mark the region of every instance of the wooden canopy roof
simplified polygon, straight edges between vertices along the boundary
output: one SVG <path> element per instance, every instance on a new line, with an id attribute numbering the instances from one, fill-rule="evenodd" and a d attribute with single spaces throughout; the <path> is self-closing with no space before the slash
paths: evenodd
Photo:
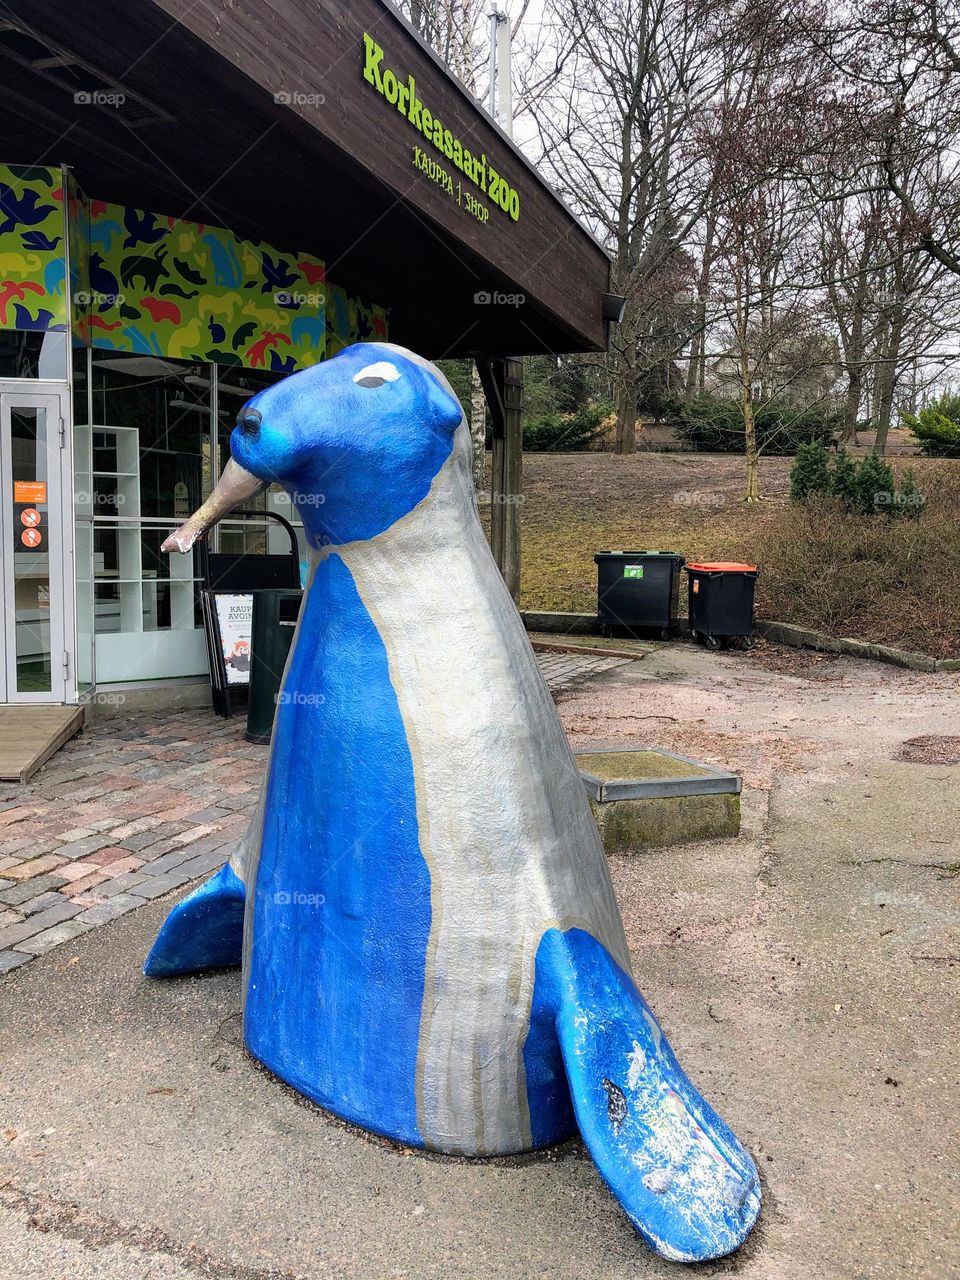
<path id="1" fill-rule="evenodd" d="M 503 355 L 604 349 L 608 338 L 600 303 L 609 281 L 609 258 L 506 137 L 396 11 L 380 0 L 33 0 L 7 0 L 0 15 L 0 110 L 6 122 L 3 160 L 20 164 L 70 164 L 85 191 L 117 202 L 227 227 L 240 236 L 318 254 L 338 284 L 390 308 L 390 336 L 435 358 L 469 354 Z"/>

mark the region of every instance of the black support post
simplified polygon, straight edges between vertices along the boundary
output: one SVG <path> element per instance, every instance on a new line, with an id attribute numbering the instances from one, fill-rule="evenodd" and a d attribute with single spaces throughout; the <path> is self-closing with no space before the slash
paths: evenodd
<path id="1" fill-rule="evenodd" d="M 477 363 L 492 422 L 491 515 L 491 545 L 495 560 L 514 599 L 519 600 L 521 550 L 519 521 L 522 478 L 521 414 L 523 390 L 523 368 L 521 359 L 508 357 L 478 358 Z"/>

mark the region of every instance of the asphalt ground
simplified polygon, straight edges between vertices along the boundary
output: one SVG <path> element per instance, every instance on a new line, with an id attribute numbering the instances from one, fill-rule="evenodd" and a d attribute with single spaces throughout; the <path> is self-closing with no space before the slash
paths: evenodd
<path id="1" fill-rule="evenodd" d="M 917 735 L 960 735 L 956 676 L 923 676 L 845 659 L 795 664 L 670 645 L 560 695 L 560 709 L 574 743 L 655 744 L 738 769 L 745 775 L 744 830 L 739 838 L 614 859 L 613 870 L 639 982 L 690 1076 L 755 1153 L 766 1197 L 759 1226 L 737 1256 L 693 1271 L 763 1280 L 954 1277 L 960 1273 L 957 1224 L 958 852 L 960 766 L 903 762 L 902 742 Z M 0 1276 L 14 1280 L 185 1280 L 189 1277 L 588 1277 L 660 1277 L 681 1273 L 645 1250 L 578 1143 L 515 1160 L 465 1161 L 414 1153 L 355 1130 L 308 1104 L 252 1062 L 240 1045 L 239 978 L 235 971 L 158 983 L 142 978 L 139 965 L 168 908 L 186 886 L 41 955 L 0 982 Z"/>

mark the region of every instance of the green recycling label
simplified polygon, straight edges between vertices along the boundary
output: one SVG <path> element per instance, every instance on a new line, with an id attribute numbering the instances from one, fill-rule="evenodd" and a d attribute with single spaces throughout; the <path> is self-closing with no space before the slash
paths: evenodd
<path id="1" fill-rule="evenodd" d="M 625 566 L 623 576 L 628 579 L 642 579 L 644 575 L 644 567 L 641 565 L 635 565 L 631 566 Z"/>

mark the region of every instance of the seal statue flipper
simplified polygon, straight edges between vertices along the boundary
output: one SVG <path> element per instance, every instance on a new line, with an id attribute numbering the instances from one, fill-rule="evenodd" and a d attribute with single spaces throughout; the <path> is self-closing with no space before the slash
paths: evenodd
<path id="1" fill-rule="evenodd" d="M 147 977 L 170 977 L 218 968 L 236 967 L 241 964 L 245 895 L 243 882 L 229 863 L 173 907 L 160 930 L 144 963 L 143 972 Z"/>
<path id="2" fill-rule="evenodd" d="M 260 839 L 265 786 L 263 785 L 253 818 L 230 861 L 172 908 L 157 936 L 143 966 L 145 977 L 167 978 L 214 969 L 237 967 L 242 963 L 243 929 L 246 904 L 246 867 L 251 855 L 251 849 Z"/>
<path id="3" fill-rule="evenodd" d="M 666 1259 L 687 1262 L 704 1261 L 734 1252 L 750 1231 L 760 1210 L 760 1189 L 755 1164 L 728 1127 L 690 1083 L 640 993 L 599 942 L 581 929 L 548 930 L 538 948 L 531 1025 L 542 1025 L 547 1018 L 556 1028 L 578 1127 L 597 1168 L 647 1244 Z"/>

